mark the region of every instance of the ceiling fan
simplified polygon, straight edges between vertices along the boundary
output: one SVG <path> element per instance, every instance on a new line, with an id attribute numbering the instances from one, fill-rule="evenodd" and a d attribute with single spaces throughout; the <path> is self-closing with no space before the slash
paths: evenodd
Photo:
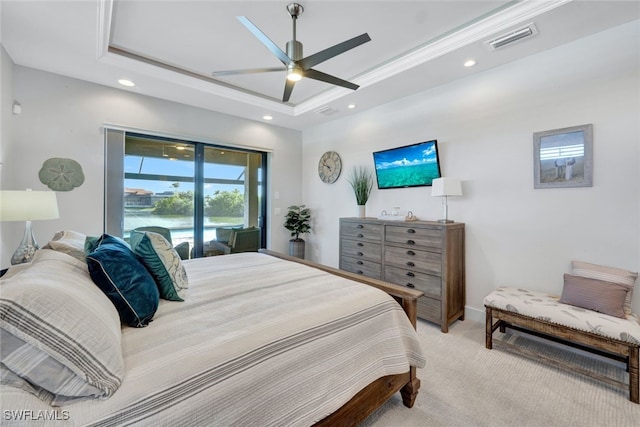
<path id="1" fill-rule="evenodd" d="M 288 102 L 295 84 L 304 77 L 355 90 L 360 86 L 350 82 L 314 69 L 312 67 L 371 40 L 367 32 L 309 56 L 303 57 L 303 44 L 296 40 L 296 19 L 303 13 L 304 7 L 297 3 L 287 4 L 287 10 L 293 19 L 293 39 L 286 43 L 286 53 L 271 40 L 254 24 L 243 15 L 236 18 L 271 52 L 283 63 L 285 67 L 266 68 L 220 71 L 211 73 L 215 77 L 229 75 L 283 71 L 287 71 L 287 74 L 282 102 Z"/>

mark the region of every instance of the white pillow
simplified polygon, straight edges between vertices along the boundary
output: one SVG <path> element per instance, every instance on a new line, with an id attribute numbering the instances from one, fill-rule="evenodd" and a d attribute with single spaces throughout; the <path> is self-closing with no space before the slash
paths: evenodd
<path id="1" fill-rule="evenodd" d="M 86 235 L 78 232 L 67 230 L 56 232 L 52 239 L 41 249 L 50 249 L 67 254 L 81 261 L 86 262 L 86 257 L 84 247 Z"/>
<path id="2" fill-rule="evenodd" d="M 88 273 L 86 263 L 54 250 L 43 249 L 38 252 L 30 265 L 0 279 L 0 326 L 2 338 L 1 355 L 2 363 L 0 367 L 2 382 L 28 391 L 54 406 L 77 400 L 90 399 L 107 399 L 120 387 L 125 372 L 121 344 L 121 325 L 119 315 L 112 303 L 92 281 Z"/>

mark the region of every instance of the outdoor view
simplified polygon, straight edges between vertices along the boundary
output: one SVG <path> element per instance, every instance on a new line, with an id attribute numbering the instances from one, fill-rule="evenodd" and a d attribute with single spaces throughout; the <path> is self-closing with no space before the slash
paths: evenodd
<path id="1" fill-rule="evenodd" d="M 127 237 L 133 228 L 148 226 L 161 226 L 170 229 L 173 245 L 186 241 L 193 245 L 194 237 L 194 214 L 195 176 L 196 164 L 193 145 L 170 143 L 134 138 L 127 138 L 125 146 L 124 215 L 124 236 Z M 203 188 L 204 232 L 203 241 L 207 242 L 216 238 L 216 228 L 221 226 L 244 225 L 248 218 L 246 214 L 246 177 L 248 165 L 248 157 L 255 154 L 206 147 L 203 166 L 204 183 Z M 249 193 L 259 194 L 257 190 Z"/>

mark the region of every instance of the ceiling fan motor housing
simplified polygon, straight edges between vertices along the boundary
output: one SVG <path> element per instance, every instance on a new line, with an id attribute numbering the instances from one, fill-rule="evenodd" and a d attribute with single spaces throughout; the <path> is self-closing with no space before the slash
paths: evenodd
<path id="1" fill-rule="evenodd" d="M 296 40 L 292 40 L 286 43 L 286 50 L 287 56 L 293 60 L 293 61 L 297 61 L 303 58 L 303 47 L 302 43 Z"/>

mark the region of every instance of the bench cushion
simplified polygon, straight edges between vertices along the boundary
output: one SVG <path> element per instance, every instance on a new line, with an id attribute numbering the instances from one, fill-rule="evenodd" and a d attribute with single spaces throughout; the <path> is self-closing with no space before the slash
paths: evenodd
<path id="1" fill-rule="evenodd" d="M 533 318 L 615 339 L 633 344 L 640 345 L 640 322 L 637 316 L 630 314 L 623 318 L 619 318 L 578 307 L 560 303 L 559 296 L 523 289 L 507 287 L 502 287 L 495 290 L 485 297 L 484 306 L 516 313 Z"/>

